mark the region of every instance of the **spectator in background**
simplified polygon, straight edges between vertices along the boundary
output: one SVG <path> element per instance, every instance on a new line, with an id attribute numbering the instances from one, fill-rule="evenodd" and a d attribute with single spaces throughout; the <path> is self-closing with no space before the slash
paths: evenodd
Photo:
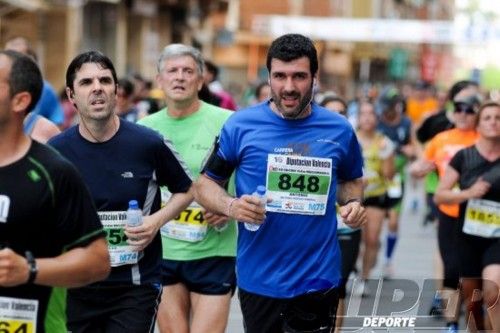
<path id="1" fill-rule="evenodd" d="M 337 112 L 343 116 L 347 116 L 347 103 L 341 97 L 334 95 L 330 95 L 325 97 L 324 97 L 320 104 L 322 106 L 332 111 Z"/>
<path id="2" fill-rule="evenodd" d="M 125 78 L 121 78 L 118 82 L 117 88 L 116 101 L 116 107 L 115 111 L 118 116 L 123 119 L 131 122 L 135 122 L 139 119 L 143 117 L 145 113 L 141 115 L 138 109 L 133 100 L 134 94 L 134 84 L 129 80 Z"/>
<path id="3" fill-rule="evenodd" d="M 438 109 L 438 103 L 437 99 L 433 95 L 433 89 L 432 85 L 427 82 L 423 81 L 419 81 L 414 84 L 409 97 L 408 96 L 406 107 L 406 114 L 411 120 L 413 125 L 415 126 L 419 125 L 424 117 L 429 114 L 436 112 Z"/>
<path id="4" fill-rule="evenodd" d="M 59 109 L 62 111 L 54 90 L 47 81 L 44 80 L 43 85 L 42 94 L 35 107 L 24 119 L 23 130 L 25 134 L 42 143 L 46 142 L 52 137 L 60 133 L 59 129 L 56 125 L 54 120 L 59 121 Z M 6 42 L 5 49 L 19 52 L 28 56 L 36 62 L 37 58 L 35 52 L 31 49 L 27 40 L 23 37 L 14 37 Z"/>
<path id="5" fill-rule="evenodd" d="M 54 124 L 50 121 L 43 117 L 35 113 L 32 112 L 27 114 L 24 120 L 23 129 L 24 133 L 29 136 L 33 139 L 37 141 L 42 143 L 46 143 L 49 139 L 55 136 L 61 132 L 59 128 Z"/>
<path id="6" fill-rule="evenodd" d="M 79 118 L 77 110 L 73 104 L 68 98 L 65 89 L 62 89 L 59 96 L 60 102 L 63 109 L 64 115 L 64 122 L 62 126 L 62 130 L 64 130 L 72 126 L 77 124 L 79 120 Z"/>
<path id="7" fill-rule="evenodd" d="M 198 92 L 198 98 L 203 101 L 207 103 L 215 106 L 219 106 L 221 102 L 221 98 L 215 94 L 211 92 L 207 85 L 204 82 Z"/>
<path id="8" fill-rule="evenodd" d="M 143 78 L 140 74 L 136 73 L 137 74 L 132 75 L 131 80 L 134 86 L 133 101 L 138 109 L 139 113 L 144 115 L 151 114 L 157 112 L 160 108 L 159 104 L 155 98 L 151 96 L 153 85 L 151 81 Z"/>
<path id="9" fill-rule="evenodd" d="M 217 95 L 222 100 L 218 106 L 223 108 L 235 111 L 237 110 L 237 105 L 233 98 L 229 92 L 225 91 L 222 85 L 218 80 L 219 72 L 219 68 L 212 62 L 205 60 L 204 80 L 211 92 Z"/>
<path id="10" fill-rule="evenodd" d="M 269 99 L 271 95 L 271 89 L 269 84 L 267 81 L 263 81 L 256 86 L 255 91 L 255 99 L 256 103 L 260 103 L 265 101 Z"/>
<path id="11" fill-rule="evenodd" d="M 64 114 L 55 90 L 45 79 L 44 81 L 42 93 L 39 101 L 32 112 L 32 113 L 37 114 L 46 118 L 58 126 L 63 124 L 64 118 Z M 6 50 L 13 50 L 27 55 L 33 58 L 33 60 L 37 61 L 36 53 L 32 50 L 28 41 L 26 38 L 18 36 L 10 39 L 6 42 L 5 47 Z M 34 131 L 37 125 L 36 123 Z"/>

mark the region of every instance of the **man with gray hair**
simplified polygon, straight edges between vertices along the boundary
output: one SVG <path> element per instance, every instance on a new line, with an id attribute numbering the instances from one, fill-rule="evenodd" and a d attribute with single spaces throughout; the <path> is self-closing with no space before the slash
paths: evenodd
<path id="1" fill-rule="evenodd" d="M 161 228 L 163 251 L 162 274 L 163 282 L 163 295 L 158 314 L 160 332 L 224 332 L 227 324 L 230 302 L 235 286 L 236 227 L 234 221 L 229 221 L 228 217 L 207 213 L 198 203 L 194 202 L 175 219 Z M 192 175 L 199 175 L 203 161 L 223 124 L 233 112 L 205 103 L 199 99 L 198 93 L 202 86 L 204 63 L 201 53 L 193 47 L 181 44 L 171 44 L 164 48 L 159 58 L 157 81 L 165 95 L 166 108 L 139 121 L 143 125 L 155 129 L 171 141 L 181 156 L 187 163 Z M 169 199 L 170 193 L 163 191 L 162 195 L 164 202 Z"/>

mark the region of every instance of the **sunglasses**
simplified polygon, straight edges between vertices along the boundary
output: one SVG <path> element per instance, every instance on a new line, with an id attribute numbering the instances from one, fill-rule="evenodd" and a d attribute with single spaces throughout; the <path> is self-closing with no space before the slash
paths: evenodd
<path id="1" fill-rule="evenodd" d="M 476 114 L 476 111 L 473 105 L 467 104 L 468 103 L 456 102 L 458 103 L 454 103 L 454 113 L 462 113 L 471 114 Z"/>

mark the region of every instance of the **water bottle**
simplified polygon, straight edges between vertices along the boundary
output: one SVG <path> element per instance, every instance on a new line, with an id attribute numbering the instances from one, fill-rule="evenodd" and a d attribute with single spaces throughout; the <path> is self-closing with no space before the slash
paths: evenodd
<path id="1" fill-rule="evenodd" d="M 137 200 L 130 200 L 127 212 L 127 225 L 130 226 L 140 226 L 142 223 L 142 210 L 139 208 Z"/>
<path id="2" fill-rule="evenodd" d="M 251 195 L 258 197 L 260 201 L 262 207 L 265 207 L 267 203 L 266 191 L 266 187 L 263 185 L 258 185 L 256 191 Z M 247 230 L 252 231 L 256 231 L 260 228 L 260 224 L 246 223 L 245 221 L 244 225 Z"/>

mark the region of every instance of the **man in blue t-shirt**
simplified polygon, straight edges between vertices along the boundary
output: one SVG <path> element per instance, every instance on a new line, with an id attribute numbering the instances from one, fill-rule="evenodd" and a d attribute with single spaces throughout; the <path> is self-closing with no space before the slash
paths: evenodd
<path id="1" fill-rule="evenodd" d="M 162 253 L 159 230 L 163 224 L 177 216 L 192 200 L 190 189 L 191 181 L 171 144 L 154 131 L 119 118 L 114 112 L 116 100 L 117 86 L 116 74 L 112 62 L 100 52 L 90 51 L 81 54 L 74 58 L 67 69 L 66 82 L 68 97 L 78 110 L 81 122 L 48 142 L 76 166 L 90 190 L 106 233 L 111 260 L 111 273 L 107 279 L 83 288 L 68 290 L 67 314 L 68 318 L 68 330 L 74 332 L 134 332 L 139 333 L 153 332 L 156 313 L 161 294 L 160 266 Z M 144 216 L 140 226 L 128 226 L 126 219 L 129 200 L 137 200 Z M 164 207 L 160 209 L 161 200 L 160 186 L 166 186 L 173 195 Z"/>
<path id="2" fill-rule="evenodd" d="M 196 185 L 196 200 L 209 209 L 240 221 L 237 256 L 237 271 L 239 294 L 246 332 L 255 333 L 284 331 L 305 332 L 330 332 L 334 324 L 338 299 L 337 288 L 340 278 L 340 255 L 336 235 L 336 199 L 340 204 L 340 215 L 350 227 L 359 227 L 366 219 L 365 211 L 360 203 L 363 196 L 361 152 L 353 130 L 345 118 L 312 103 L 312 93 L 318 70 L 317 52 L 311 40 L 299 34 L 288 34 L 274 40 L 266 57 L 272 99 L 237 112 L 228 119 Z M 222 186 L 234 169 L 236 177 L 236 197 L 229 196 Z M 266 185 L 268 204 L 264 208 L 259 197 L 251 195 L 259 185 Z M 247 224 L 258 224 L 252 227 Z"/>

